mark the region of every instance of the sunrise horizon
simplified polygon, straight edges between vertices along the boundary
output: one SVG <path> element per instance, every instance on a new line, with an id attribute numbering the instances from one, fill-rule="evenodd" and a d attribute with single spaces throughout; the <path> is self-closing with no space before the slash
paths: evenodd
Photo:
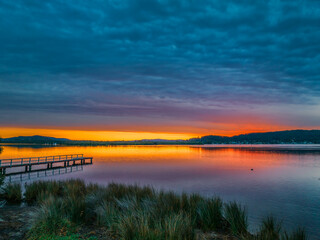
<path id="1" fill-rule="evenodd" d="M 239 239 L 254 240 L 320 240 L 320 74 L 320 1 L 271 0 L 267 1 L 237 0 L 100 0 L 78 1 L 0 0 L 0 239 L 11 240 L 47 239 L 179 240 Z"/>
<path id="2" fill-rule="evenodd" d="M 151 140 L 155 139 L 172 140 L 187 140 L 193 138 L 199 138 L 205 136 L 211 135 L 225 137 L 232 137 L 237 136 L 243 134 L 258 133 L 275 132 L 285 131 L 302 130 L 320 130 L 320 128 L 303 128 L 299 127 L 293 128 L 285 128 L 276 128 L 261 130 L 243 131 L 239 131 L 229 132 L 229 134 L 225 134 L 222 132 L 213 131 L 209 131 L 206 133 L 199 134 L 185 133 L 176 133 L 154 132 L 142 132 L 120 131 L 98 131 L 78 130 L 56 129 L 45 129 L 23 128 L 2 128 L 0 138 L 5 138 L 33 136 L 51 137 L 58 138 L 65 138 L 70 140 L 83 141 L 128 141 Z"/>

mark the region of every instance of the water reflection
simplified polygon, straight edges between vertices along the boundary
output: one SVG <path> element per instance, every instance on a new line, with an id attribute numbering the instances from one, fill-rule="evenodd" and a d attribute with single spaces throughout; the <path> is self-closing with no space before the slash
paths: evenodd
<path id="1" fill-rule="evenodd" d="M 6 177 L 6 181 L 11 182 L 23 182 L 32 181 L 45 178 L 48 177 L 52 177 L 60 175 L 78 172 L 84 171 L 83 170 L 84 165 L 76 165 L 78 166 L 64 167 L 55 167 L 48 169 L 41 169 L 33 170 L 30 172 L 22 172 L 18 173 L 10 174 Z"/>
<path id="2" fill-rule="evenodd" d="M 94 158 L 94 165 L 87 166 L 80 172 L 72 173 L 73 178 L 81 178 L 88 182 L 93 182 L 101 184 L 107 184 L 112 181 L 123 183 L 137 183 L 143 185 L 151 185 L 158 189 L 166 189 L 181 192 L 196 192 L 206 196 L 218 195 L 226 201 L 237 200 L 248 207 L 250 224 L 253 230 L 258 227 L 256 223 L 267 214 L 272 214 L 284 222 L 284 227 L 289 228 L 300 226 L 305 226 L 313 239 L 317 239 L 320 222 L 320 145 L 259 145 L 241 146 L 221 145 L 217 146 L 118 146 L 108 147 L 104 146 L 98 147 L 56 147 L 36 148 L 5 146 L 1 158 L 11 158 L 41 156 L 80 153 Z M 58 175 L 52 177 L 58 179 L 68 179 L 72 175 Z"/>

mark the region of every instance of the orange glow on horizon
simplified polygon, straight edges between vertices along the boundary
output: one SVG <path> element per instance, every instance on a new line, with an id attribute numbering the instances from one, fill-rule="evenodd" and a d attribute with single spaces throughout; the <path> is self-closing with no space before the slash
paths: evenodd
<path id="1" fill-rule="evenodd" d="M 53 137 L 60 138 L 67 138 L 73 140 L 84 140 L 107 141 L 119 141 L 123 140 L 128 141 L 132 140 L 149 139 L 166 139 L 170 140 L 181 139 L 188 139 L 196 136 L 191 134 L 175 133 L 163 133 L 141 132 L 132 132 L 110 131 L 97 131 L 75 130 L 47 129 L 18 128 L 0 128 L 0 137 L 5 138 L 21 136 L 28 136 L 37 135 Z"/>
<path id="2" fill-rule="evenodd" d="M 83 130 L 58 129 L 40 128 L 8 127 L 0 127 L 0 138 L 7 138 L 21 136 L 30 136 L 37 135 L 60 138 L 67 138 L 73 140 L 82 140 L 105 141 L 126 141 L 146 139 L 161 139 L 174 140 L 181 139 L 183 140 L 209 135 L 232 136 L 241 134 L 245 134 L 255 132 L 263 132 L 276 131 L 301 129 L 301 127 L 272 126 L 268 125 L 258 125 L 254 127 L 253 125 L 247 125 L 239 130 L 232 130 L 229 128 L 225 128 L 214 130 L 204 130 L 195 133 L 193 128 L 189 133 L 173 132 L 156 132 L 128 131 Z M 302 128 L 307 130 L 314 129 L 315 128 Z"/>

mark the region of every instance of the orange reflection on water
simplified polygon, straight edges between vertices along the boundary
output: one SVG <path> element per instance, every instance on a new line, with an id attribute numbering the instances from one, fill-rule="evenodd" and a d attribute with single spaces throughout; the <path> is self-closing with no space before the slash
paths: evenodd
<path id="1" fill-rule="evenodd" d="M 93 157 L 95 162 L 103 163 L 106 162 L 120 162 L 143 163 L 150 164 L 154 163 L 166 165 L 174 165 L 202 167 L 206 168 L 231 169 L 261 169 L 268 168 L 287 163 L 287 161 L 293 160 L 287 157 L 279 162 L 279 153 L 262 151 L 256 151 L 240 148 L 227 148 L 213 147 L 191 146 L 109 146 L 87 147 L 78 147 L 74 146 L 62 147 L 43 147 L 39 148 L 6 146 L 3 152 L 0 156 L 0 159 L 10 158 L 29 157 L 46 156 L 70 154 L 82 154 Z"/>

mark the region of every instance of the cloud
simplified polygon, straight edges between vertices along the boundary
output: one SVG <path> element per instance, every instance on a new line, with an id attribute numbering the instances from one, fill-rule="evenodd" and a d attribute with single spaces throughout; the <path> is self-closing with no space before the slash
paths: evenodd
<path id="1" fill-rule="evenodd" d="M 70 1 L 56 1 L 48 2 L 32 0 L 21 1 L 1 1 L 0 6 L 0 96 L 0 111 L 5 112 L 7 117 L 0 119 L 0 125 L 20 124 L 15 118 L 22 113 L 36 123 L 36 119 L 29 117 L 36 112 L 43 115 L 42 122 L 48 117 L 54 126 L 53 112 L 69 118 L 74 114 L 87 115 L 87 125 L 93 124 L 113 126 L 111 120 L 101 120 L 101 116 L 117 118 L 129 122 L 137 118 L 152 122 L 157 118 L 160 125 L 162 118 L 171 119 L 173 125 L 180 120 L 187 121 L 192 125 L 200 121 L 207 127 L 211 121 L 221 121 L 233 112 L 236 118 L 246 114 L 268 119 L 283 124 L 300 125 L 311 122 L 313 126 L 319 116 L 311 110 L 319 108 L 320 84 L 320 24 L 320 3 L 316 1 L 253 1 L 249 0 L 233 1 L 201 1 L 137 0 L 133 1 L 97 0 L 88 2 Z M 283 116 L 284 112 L 293 117 L 289 119 Z M 303 106 L 309 106 L 307 114 Z"/>

